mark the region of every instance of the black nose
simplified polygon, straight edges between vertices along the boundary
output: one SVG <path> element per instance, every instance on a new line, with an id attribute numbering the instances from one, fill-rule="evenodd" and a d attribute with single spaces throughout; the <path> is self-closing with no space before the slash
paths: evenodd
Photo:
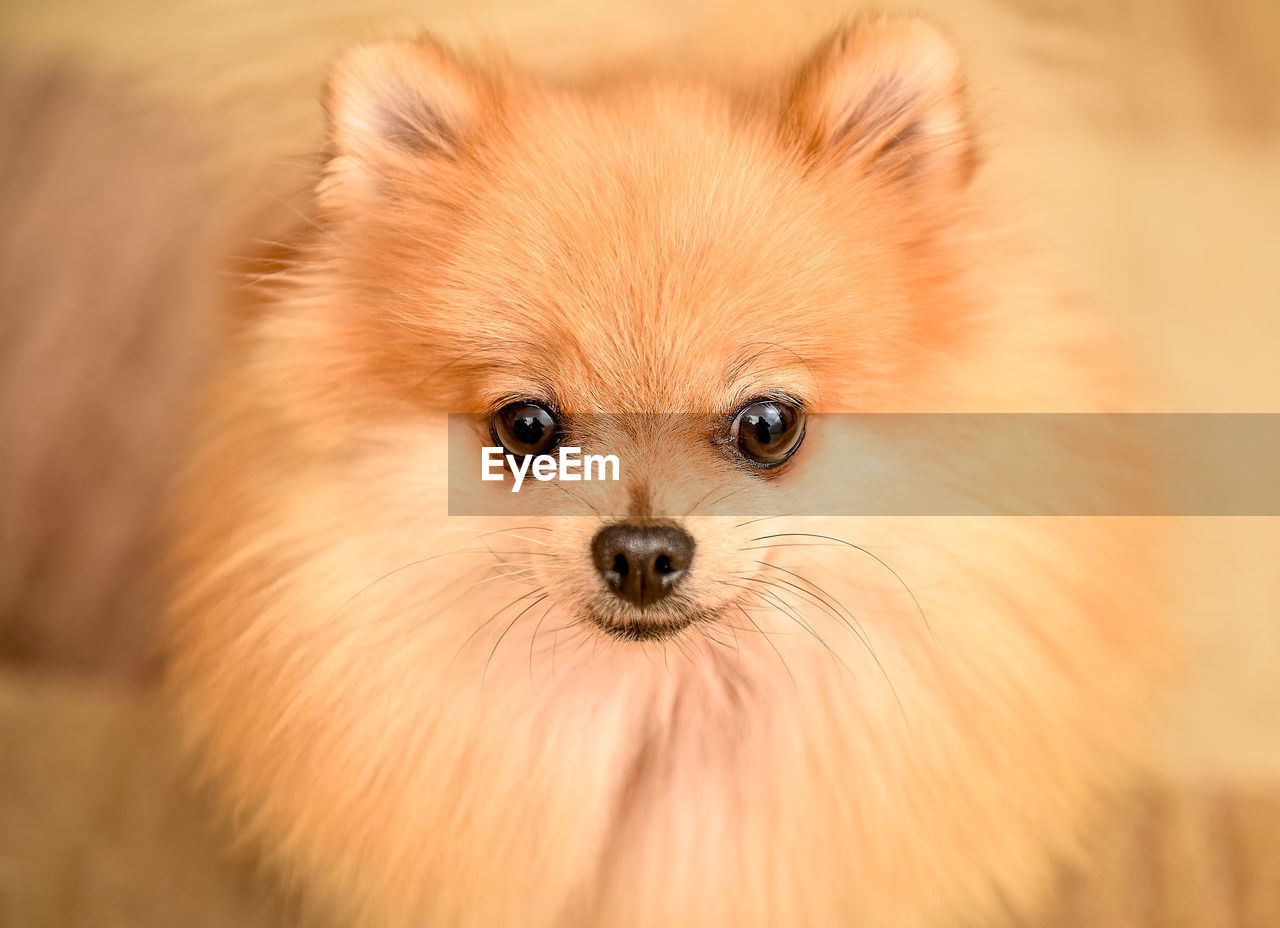
<path id="1" fill-rule="evenodd" d="M 592 544 L 593 561 L 611 591 L 634 606 L 643 607 L 662 599 L 672 591 L 691 564 L 695 546 L 690 534 L 673 525 L 639 525 L 628 523 L 617 523 L 605 527 L 596 534 Z"/>

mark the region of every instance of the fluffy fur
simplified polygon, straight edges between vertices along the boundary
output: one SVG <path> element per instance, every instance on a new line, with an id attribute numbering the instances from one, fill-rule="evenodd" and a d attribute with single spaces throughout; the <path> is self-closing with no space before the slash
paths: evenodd
<path id="1" fill-rule="evenodd" d="M 177 592 L 170 625 L 171 691 L 211 777 L 249 835 L 324 906 L 365 925 L 939 925 L 980 918 L 1032 898 L 1053 855 L 1068 848 L 1115 759 L 1126 751 L 1158 636 L 1143 598 L 1140 526 L 1098 519 L 858 519 L 797 515 L 757 521 L 701 515 L 672 470 L 760 504 L 805 483 L 849 481 L 859 465 L 838 438 L 814 428 L 791 469 L 773 482 L 716 463 L 694 439 L 598 434 L 638 463 L 622 484 L 582 485 L 583 504 L 607 512 L 676 514 L 699 544 L 687 598 L 709 621 L 665 642 L 619 642 L 583 619 L 603 595 L 587 551 L 601 518 L 549 514 L 508 519 L 446 517 L 446 412 L 482 413 L 510 395 L 555 400 L 568 420 L 635 410 L 717 417 L 755 395 L 782 390 L 815 411 L 1105 411 L 1120 401 L 1096 333 L 1013 248 L 986 233 L 967 183 L 974 162 L 956 53 L 935 30 L 912 19 L 867 19 L 834 35 L 783 83 L 733 92 L 708 82 L 631 76 L 569 86 L 543 84 L 498 62 L 461 61 L 427 40 L 357 48 L 336 66 L 327 93 L 332 155 L 316 197 L 316 222 L 284 294 L 249 328 L 210 400 L 202 437 L 178 498 Z"/>

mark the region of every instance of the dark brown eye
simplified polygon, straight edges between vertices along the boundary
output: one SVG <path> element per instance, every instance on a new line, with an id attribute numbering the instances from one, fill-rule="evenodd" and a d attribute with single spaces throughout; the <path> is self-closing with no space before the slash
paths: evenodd
<path id="1" fill-rule="evenodd" d="M 741 454 L 756 465 L 770 467 L 783 463 L 794 453 L 803 440 L 805 419 L 803 411 L 788 403 L 771 400 L 752 402 L 738 413 L 731 428 L 731 433 Z"/>
<path id="2" fill-rule="evenodd" d="M 491 435 L 508 453 L 520 457 L 545 454 L 559 444 L 561 433 L 558 421 L 550 410 L 539 404 L 521 401 L 507 404 L 497 411 L 491 419 Z"/>

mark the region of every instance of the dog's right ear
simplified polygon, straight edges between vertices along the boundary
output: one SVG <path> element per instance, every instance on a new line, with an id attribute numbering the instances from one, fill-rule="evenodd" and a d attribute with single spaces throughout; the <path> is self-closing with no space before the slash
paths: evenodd
<path id="1" fill-rule="evenodd" d="M 391 41 L 355 47 L 338 60 L 331 71 L 324 98 L 332 156 L 325 195 L 346 197 L 377 194 L 390 178 L 407 170 L 421 170 L 435 159 L 456 160 L 464 151 L 486 108 L 494 103 L 495 83 L 453 57 L 432 39 L 426 39 Z"/>

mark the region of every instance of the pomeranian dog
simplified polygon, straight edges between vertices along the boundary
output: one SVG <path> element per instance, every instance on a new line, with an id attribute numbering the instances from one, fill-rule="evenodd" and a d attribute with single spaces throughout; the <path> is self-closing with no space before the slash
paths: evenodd
<path id="1" fill-rule="evenodd" d="M 241 833 L 338 922 L 377 926 L 932 926 L 979 922 L 1028 904 L 1094 812 L 1100 790 L 1130 752 L 1160 635 L 1143 592 L 1145 542 L 1138 523 L 1107 519 L 870 517 L 794 512 L 781 503 L 789 489 L 856 483 L 861 461 L 820 413 L 1101 411 L 1124 404 L 1103 337 L 1018 250 L 991 232 L 969 183 L 975 162 L 957 51 L 931 26 L 912 18 L 864 18 L 824 40 L 787 78 L 734 87 L 672 75 L 617 75 L 572 85 L 541 82 L 497 60 L 463 60 L 428 39 L 359 46 L 337 62 L 326 91 L 330 152 L 297 260 L 230 351 L 177 497 L 176 587 L 168 630 L 170 688 L 192 741 Z M 565 443 L 617 452 L 626 463 L 620 480 L 574 484 L 583 514 L 566 514 L 555 482 L 523 488 L 533 515 L 451 515 L 446 445 L 459 443 L 478 471 L 484 445 L 523 458 Z M 705 514 L 707 493 L 749 501 L 757 518 Z M 653 412 L 677 414 L 685 428 L 654 427 Z M 449 413 L 475 424 L 460 439 Z M 484 487 L 510 499 L 510 482 Z"/>

